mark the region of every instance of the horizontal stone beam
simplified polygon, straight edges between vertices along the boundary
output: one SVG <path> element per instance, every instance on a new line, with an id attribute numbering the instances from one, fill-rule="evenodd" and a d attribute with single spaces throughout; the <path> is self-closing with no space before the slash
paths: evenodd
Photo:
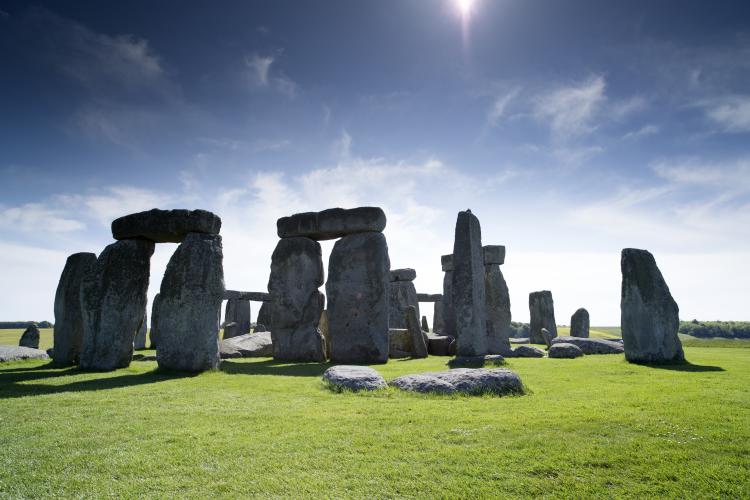
<path id="1" fill-rule="evenodd" d="M 327 240 L 339 238 L 347 235 L 366 232 L 382 232 L 386 225 L 386 215 L 380 207 L 359 207 L 351 209 L 334 208 L 318 212 L 309 212 L 296 214 L 288 217 L 284 217 L 277 220 L 277 233 L 280 238 L 305 237 L 315 240 Z"/>
<path id="2" fill-rule="evenodd" d="M 416 270 L 409 268 L 402 269 L 396 269 L 390 271 L 390 281 L 394 282 L 397 281 L 413 281 L 416 277 Z"/>
<path id="3" fill-rule="evenodd" d="M 157 243 L 181 243 L 189 233 L 219 234 L 221 226 L 221 219 L 216 215 L 206 210 L 167 210 L 154 209 L 132 214 L 121 217 L 112 222 L 111 228 L 114 239 L 119 240 L 139 238 L 144 238 Z"/>
<path id="4" fill-rule="evenodd" d="M 225 290 L 223 300 L 244 300 L 260 302 L 270 302 L 271 298 L 269 293 L 263 292 L 253 292 L 243 291 L 229 290 Z"/>
<path id="5" fill-rule="evenodd" d="M 418 293 L 417 298 L 419 302 L 440 302 L 444 299 L 442 294 L 432 294 Z"/>
<path id="6" fill-rule="evenodd" d="M 482 247 L 483 251 L 484 264 L 487 265 L 495 264 L 502 265 L 505 259 L 505 246 L 499 245 L 487 245 Z"/>
<path id="7" fill-rule="evenodd" d="M 441 256 L 441 260 L 442 270 L 445 272 L 454 270 L 453 263 L 453 257 L 452 253 L 447 255 L 443 255 Z"/>

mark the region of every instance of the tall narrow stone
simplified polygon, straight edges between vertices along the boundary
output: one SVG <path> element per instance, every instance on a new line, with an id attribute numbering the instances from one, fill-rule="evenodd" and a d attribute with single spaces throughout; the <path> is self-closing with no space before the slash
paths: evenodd
<path id="1" fill-rule="evenodd" d="M 585 338 L 589 337 L 590 324 L 589 313 L 585 308 L 580 308 L 572 315 L 571 319 L 570 336 L 574 337 Z"/>
<path id="2" fill-rule="evenodd" d="M 260 306 L 256 320 L 256 325 L 260 325 L 264 326 L 266 331 L 273 331 L 273 327 L 271 323 L 271 309 L 272 309 L 270 301 L 265 301 Z"/>
<path id="3" fill-rule="evenodd" d="M 416 289 L 413 282 L 416 277 L 416 272 L 412 269 L 399 269 L 390 271 L 390 283 L 389 287 L 390 291 L 389 308 L 389 327 L 402 329 L 406 328 L 405 319 L 406 310 L 408 306 L 414 306 L 418 316 L 420 315 L 419 306 Z"/>
<path id="4" fill-rule="evenodd" d="M 453 303 L 456 317 L 457 351 L 457 356 L 478 356 L 487 354 L 488 350 L 487 341 L 486 304 L 483 251 L 481 241 L 481 230 L 479 220 L 468 210 L 463 212 L 459 212 L 456 224 L 453 257 Z"/>
<path id="5" fill-rule="evenodd" d="M 443 326 L 441 334 L 456 337 L 457 333 L 456 326 L 455 311 L 453 303 L 453 255 L 450 254 L 441 256 L 441 265 L 444 272 L 443 289 Z"/>
<path id="6" fill-rule="evenodd" d="M 621 260 L 622 279 L 621 300 L 621 327 L 626 359 L 631 362 L 645 363 L 650 362 L 684 362 L 684 354 L 678 334 L 679 322 L 679 310 L 659 269 L 652 254 L 645 250 L 627 248 L 622 251 Z"/>
<path id="7" fill-rule="evenodd" d="M 224 291 L 222 236 L 202 233 L 189 233 L 170 259 L 161 284 L 158 327 L 157 361 L 160 368 L 192 372 L 197 372 L 219 368 L 219 332 L 220 312 Z"/>
<path id="8" fill-rule="evenodd" d="M 421 327 L 423 331 L 428 332 L 430 331 L 429 326 L 429 324 L 426 316 L 422 316 L 421 323 Z"/>
<path id="9" fill-rule="evenodd" d="M 553 300 L 551 291 L 544 291 L 532 292 L 529 296 L 530 322 L 530 342 L 534 344 L 544 344 L 545 340 L 540 329 L 546 328 L 553 338 L 557 337 L 557 332 Z"/>
<path id="10" fill-rule="evenodd" d="M 250 333 L 251 321 L 251 306 L 249 300 L 239 299 L 228 299 L 225 311 L 225 325 L 223 338 L 226 339 L 245 334 Z"/>
<path id="11" fill-rule="evenodd" d="M 154 242 L 143 239 L 130 239 L 118 241 L 107 246 L 98 258 L 92 269 L 83 279 L 81 286 L 81 302 L 84 330 L 83 345 L 80 357 L 80 365 L 81 369 L 102 370 L 111 370 L 129 366 L 132 358 L 134 336 L 141 323 L 146 305 L 150 270 L 150 258 L 154 251 Z"/>
<path id="12" fill-rule="evenodd" d="M 511 313 L 509 291 L 499 264 L 485 264 L 485 277 L 487 320 L 488 352 L 492 354 L 507 354 L 511 349 L 509 338 L 510 334 Z"/>
<path id="13" fill-rule="evenodd" d="M 148 316 L 147 312 L 147 308 L 145 308 L 143 313 L 143 317 L 140 325 L 135 336 L 134 343 L 134 350 L 142 350 L 146 349 L 147 331 Z"/>
<path id="14" fill-rule="evenodd" d="M 385 236 L 379 232 L 367 232 L 346 236 L 337 241 L 330 255 L 328 280 L 326 284 L 328 304 L 329 333 L 331 340 L 331 361 L 338 363 L 387 363 L 389 351 L 389 273 L 390 263 Z"/>
<path id="15" fill-rule="evenodd" d="M 444 312 L 443 300 L 433 302 L 433 333 L 438 334 L 442 334 L 444 327 Z"/>
<path id="16" fill-rule="evenodd" d="M 428 350 L 426 342 L 420 326 L 418 317 L 415 307 L 410 305 L 407 308 L 405 312 L 405 321 L 412 345 L 412 357 L 417 358 L 426 358 L 428 355 Z"/>
<path id="17" fill-rule="evenodd" d="M 149 332 L 150 348 L 152 349 L 156 349 L 158 341 L 158 329 L 159 308 L 161 301 L 161 297 L 160 293 L 157 293 L 154 298 L 152 305 L 151 314 L 151 327 Z"/>
<path id="18" fill-rule="evenodd" d="M 275 359 L 294 361 L 325 361 L 325 341 L 318 327 L 325 299 L 318 289 L 323 284 L 324 276 L 321 247 L 318 242 L 306 237 L 281 238 L 273 253 L 268 289 L 271 296 L 271 314 L 273 350 Z"/>
<path id="19" fill-rule="evenodd" d="M 91 271 L 96 264 L 97 256 L 93 253 L 84 253 L 74 253 L 68 257 L 60 278 L 55 296 L 54 307 L 55 315 L 53 361 L 55 366 L 62 367 L 74 365 L 78 363 L 83 341 L 83 324 L 81 304 L 81 283 L 84 276 Z"/>

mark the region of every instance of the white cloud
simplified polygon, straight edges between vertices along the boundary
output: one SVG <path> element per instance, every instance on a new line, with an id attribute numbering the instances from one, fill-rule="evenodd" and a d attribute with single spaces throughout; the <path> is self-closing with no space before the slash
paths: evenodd
<path id="1" fill-rule="evenodd" d="M 278 55 L 270 55 L 262 56 L 258 54 L 245 57 L 245 64 L 249 71 L 249 76 L 251 84 L 257 88 L 272 89 L 282 94 L 291 99 L 295 98 L 298 90 L 297 84 L 290 78 L 282 72 L 273 69 L 274 63 L 278 60 Z"/>
<path id="2" fill-rule="evenodd" d="M 623 140 L 630 140 L 657 134 L 659 133 L 660 129 L 657 125 L 649 124 L 645 125 L 637 130 L 629 132 L 623 135 Z"/>
<path id="3" fill-rule="evenodd" d="M 516 98 L 520 92 L 520 88 L 516 88 L 496 98 L 492 104 L 487 116 L 487 123 L 491 126 L 495 126 L 504 115 L 510 102 Z"/>
<path id="4" fill-rule="evenodd" d="M 18 230 L 24 232 L 39 232 L 64 233 L 78 231 L 85 229 L 86 225 L 82 222 L 66 214 L 65 211 L 55 208 L 51 208 L 41 203 L 29 203 L 18 207 L 0 208 L 0 227 L 9 230 Z"/>
<path id="5" fill-rule="evenodd" d="M 602 106 L 606 101 L 605 91 L 606 85 L 604 76 L 593 76 L 582 82 L 574 85 L 560 87 L 536 97 L 533 114 L 538 120 L 550 123 L 550 127 L 554 135 L 561 138 L 567 138 L 584 135 L 593 132 L 597 127 L 594 120 Z"/>
<path id="6" fill-rule="evenodd" d="M 712 121 L 723 128 L 724 132 L 737 133 L 743 133 L 750 132 L 750 96 L 738 96 L 740 95 L 705 101 L 699 104 L 703 107 L 707 117 Z"/>

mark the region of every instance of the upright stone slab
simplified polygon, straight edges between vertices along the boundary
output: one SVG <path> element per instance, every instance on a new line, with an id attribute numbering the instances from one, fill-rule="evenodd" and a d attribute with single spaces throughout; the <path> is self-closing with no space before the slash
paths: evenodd
<path id="1" fill-rule="evenodd" d="M 273 253 L 268 289 L 271 296 L 271 330 L 273 345 L 274 358 L 279 360 L 324 362 L 326 349 L 324 339 L 318 327 L 325 299 L 318 289 L 323 284 L 324 276 L 321 247 L 319 243 L 305 236 L 280 239 Z"/>
<path id="2" fill-rule="evenodd" d="M 418 316 L 414 306 L 408 306 L 405 312 L 405 321 L 410 337 L 413 350 L 411 355 L 415 358 L 426 358 L 428 354 L 427 342 L 426 342 L 419 324 Z"/>
<path id="3" fill-rule="evenodd" d="M 482 356 L 488 353 L 486 316 L 486 302 L 483 252 L 481 242 L 481 230 L 479 220 L 468 210 L 463 212 L 459 212 L 456 224 L 453 257 L 453 280 L 452 291 L 456 322 L 457 356 Z"/>
<path id="4" fill-rule="evenodd" d="M 487 346 L 489 354 L 506 354 L 510 352 L 510 334 L 511 312 L 509 291 L 499 264 L 485 264 L 485 276 L 487 323 Z"/>
<path id="5" fill-rule="evenodd" d="M 251 321 L 251 308 L 249 300 L 237 299 L 228 299 L 225 311 L 225 325 L 223 338 L 226 339 L 250 333 Z"/>
<path id="6" fill-rule="evenodd" d="M 652 254 L 645 250 L 628 248 L 623 250 L 621 256 L 622 283 L 621 298 L 621 327 L 626 359 L 631 362 L 643 363 L 676 362 L 684 361 L 684 353 L 678 336 L 679 320 L 679 310 L 659 269 Z"/>
<path id="7" fill-rule="evenodd" d="M 40 333 L 38 328 L 36 324 L 30 324 L 23 333 L 19 341 L 19 347 L 23 347 L 35 349 L 39 348 L 40 337 Z"/>
<path id="8" fill-rule="evenodd" d="M 180 244 L 189 233 L 195 232 L 215 235 L 219 233 L 221 226 L 221 219 L 213 213 L 203 210 L 168 210 L 152 209 L 152 210 L 132 214 L 121 217 L 113 221 L 111 226 L 113 237 L 118 240 L 137 238 L 145 238 L 158 243 L 171 242 Z"/>
<path id="9" fill-rule="evenodd" d="M 544 291 L 532 292 L 529 296 L 530 324 L 530 342 L 534 344 L 544 344 L 545 342 L 541 332 L 541 328 L 546 328 L 553 338 L 557 337 L 557 333 L 556 322 L 554 312 L 554 306 L 551 291 Z"/>
<path id="10" fill-rule="evenodd" d="M 70 255 L 67 259 L 59 281 L 55 296 L 54 307 L 55 318 L 54 329 L 54 347 L 52 356 L 54 365 L 60 367 L 70 366 L 78 363 L 83 342 L 83 324 L 81 304 L 81 284 L 83 277 L 91 271 L 96 264 L 97 258 L 94 253 L 83 252 Z"/>
<path id="11" fill-rule="evenodd" d="M 585 338 L 589 337 L 590 324 L 589 313 L 585 308 L 580 308 L 572 315 L 571 319 L 570 336 L 574 337 Z"/>
<path id="12" fill-rule="evenodd" d="M 222 236 L 202 233 L 189 233 L 169 261 L 161 284 L 158 327 L 157 361 L 160 368 L 179 371 L 198 372 L 218 368 L 220 360 L 218 338 L 221 307 L 224 291 Z"/>
<path id="13" fill-rule="evenodd" d="M 416 290 L 413 281 L 416 277 L 416 271 L 412 269 L 399 269 L 390 271 L 390 276 L 389 325 L 390 328 L 406 328 L 405 319 L 406 310 L 408 306 L 414 306 L 419 317 L 419 303 Z"/>
<path id="14" fill-rule="evenodd" d="M 160 293 L 157 293 L 154 298 L 152 305 L 151 316 L 151 326 L 149 334 L 150 346 L 151 349 L 156 349 L 158 342 L 158 333 L 159 329 L 158 324 L 159 313 L 159 309 L 161 302 L 161 297 Z"/>
<path id="15" fill-rule="evenodd" d="M 85 369 L 106 371 L 129 366 L 132 358 L 135 333 L 140 325 L 147 302 L 147 293 L 150 270 L 150 258 L 154 251 L 154 242 L 144 239 L 131 239 L 116 242 L 107 246 L 98 258 L 90 272 L 83 278 L 81 286 L 81 302 L 84 333 L 82 350 L 80 356 L 80 368 Z"/>
<path id="16" fill-rule="evenodd" d="M 430 331 L 429 326 L 429 324 L 426 316 L 422 316 L 421 323 L 421 327 L 423 331 L 428 332 Z"/>
<path id="17" fill-rule="evenodd" d="M 148 317 L 147 313 L 147 309 L 144 309 L 143 317 L 140 325 L 136 334 L 134 342 L 134 350 L 142 350 L 146 349 L 147 331 Z"/>
<path id="18" fill-rule="evenodd" d="M 453 254 L 441 256 L 441 265 L 444 272 L 443 289 L 442 312 L 443 323 L 442 327 L 441 334 L 456 337 L 457 335 L 455 316 L 455 311 L 453 303 Z"/>
<path id="19" fill-rule="evenodd" d="M 256 320 L 256 325 L 263 325 L 267 331 L 273 331 L 273 327 L 271 323 L 271 311 L 272 309 L 270 301 L 264 301 L 259 308 L 258 313 Z"/>
<path id="20" fill-rule="evenodd" d="M 387 363 L 389 351 L 389 273 L 390 263 L 385 236 L 379 232 L 367 232 L 344 237 L 335 243 L 330 257 L 326 290 L 328 298 L 329 333 L 331 340 L 331 360 L 336 363 Z"/>

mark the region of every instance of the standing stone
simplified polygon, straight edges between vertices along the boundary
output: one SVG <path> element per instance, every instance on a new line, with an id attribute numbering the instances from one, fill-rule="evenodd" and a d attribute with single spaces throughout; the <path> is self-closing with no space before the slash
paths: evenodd
<path id="1" fill-rule="evenodd" d="M 278 360 L 325 362 L 325 341 L 318 327 L 325 299 L 318 289 L 323 284 L 324 276 L 321 247 L 318 242 L 306 237 L 281 238 L 273 253 L 268 289 L 271 296 L 271 330 L 273 345 L 274 358 Z"/>
<path id="2" fill-rule="evenodd" d="M 142 320 L 135 337 L 134 344 L 134 350 L 142 350 L 146 349 L 147 328 L 148 318 L 147 312 L 145 308 Z"/>
<path id="3" fill-rule="evenodd" d="M 435 301 L 433 305 L 433 333 L 438 334 L 442 334 L 444 327 L 444 308 L 443 301 L 441 300 L 439 301 Z"/>
<path id="4" fill-rule="evenodd" d="M 626 359 L 631 362 L 641 363 L 656 362 L 684 362 L 684 353 L 678 336 L 679 318 L 679 310 L 659 269 L 652 254 L 645 250 L 627 248 L 623 250 L 621 256 L 622 283 L 621 298 L 621 327 Z"/>
<path id="5" fill-rule="evenodd" d="M 326 286 L 328 301 L 329 332 L 331 340 L 331 360 L 336 363 L 384 363 L 388 361 L 389 347 L 389 273 L 390 263 L 385 236 L 379 232 L 367 232 L 344 237 L 336 242 L 330 255 L 329 268 L 329 276 Z"/>
<path id="6" fill-rule="evenodd" d="M 443 289 L 443 327 L 440 334 L 456 337 L 457 333 L 456 326 L 455 311 L 453 301 L 453 254 L 441 256 L 441 265 L 444 272 Z"/>
<path id="7" fill-rule="evenodd" d="M 456 322 L 457 344 L 457 356 L 479 356 L 486 355 L 488 351 L 487 342 L 486 305 L 483 254 L 481 242 L 481 230 L 479 220 L 468 210 L 464 212 L 459 212 L 456 224 L 453 257 L 453 282 L 452 291 Z"/>
<path id="8" fill-rule="evenodd" d="M 264 301 L 259 308 L 258 313 L 256 320 L 256 325 L 263 325 L 266 331 L 273 331 L 273 327 L 271 323 L 271 301 Z"/>
<path id="9" fill-rule="evenodd" d="M 405 313 L 405 321 L 410 337 L 412 345 L 412 356 L 415 358 L 426 358 L 428 355 L 428 350 L 427 343 L 421 330 L 416 310 L 413 306 L 408 306 Z"/>
<path id="10" fill-rule="evenodd" d="M 53 334 L 54 338 L 53 362 L 55 366 L 62 367 L 74 365 L 78 363 L 83 342 L 83 323 L 81 305 L 81 284 L 83 277 L 91 271 L 95 265 L 97 258 L 95 254 L 83 252 L 70 255 L 67 259 L 58 284 L 54 304 L 55 321 Z"/>
<path id="11" fill-rule="evenodd" d="M 426 332 L 428 332 L 430 331 L 429 326 L 429 324 L 426 316 L 422 316 L 421 325 L 422 330 Z"/>
<path id="12" fill-rule="evenodd" d="M 237 299 L 228 299 L 225 311 L 225 325 L 223 338 L 226 339 L 245 334 L 250 333 L 251 319 L 251 308 L 249 300 Z"/>
<path id="13" fill-rule="evenodd" d="M 545 342 L 541 332 L 541 328 L 546 328 L 553 338 L 557 337 L 557 331 L 554 313 L 554 306 L 551 291 L 544 291 L 532 292 L 529 296 L 530 322 L 530 328 L 529 335 L 531 344 L 544 344 Z"/>
<path id="14" fill-rule="evenodd" d="M 158 342 L 158 327 L 159 309 L 161 301 L 161 297 L 160 293 L 157 293 L 154 298 L 152 305 L 151 316 L 151 327 L 149 332 L 150 346 L 151 349 L 156 349 Z"/>
<path id="15" fill-rule="evenodd" d="M 420 312 L 416 289 L 413 282 L 416 277 L 416 272 L 412 269 L 399 269 L 390 271 L 390 276 L 389 325 L 390 328 L 406 328 L 405 319 L 406 310 L 408 306 L 414 306 L 419 318 Z"/>
<path id="16" fill-rule="evenodd" d="M 218 335 L 219 331 L 220 313 L 224 289 L 222 236 L 202 233 L 189 233 L 170 259 L 161 284 L 158 327 L 157 361 L 160 368 L 180 371 L 197 372 L 218 368 L 220 360 Z"/>
<path id="17" fill-rule="evenodd" d="M 551 333 L 545 328 L 541 328 L 541 335 L 548 350 L 552 346 L 552 342 L 553 338 Z"/>
<path id="18" fill-rule="evenodd" d="M 147 294 L 150 270 L 150 258 L 154 251 L 154 242 L 144 239 L 131 239 L 118 241 L 107 246 L 98 258 L 90 272 L 83 278 L 81 286 L 81 302 L 84 331 L 83 345 L 80 357 L 80 365 L 81 369 L 100 370 L 111 370 L 129 366 L 132 359 L 134 336 L 141 323 L 147 303 Z"/>
<path id="19" fill-rule="evenodd" d="M 585 338 L 589 337 L 590 324 L 589 313 L 585 308 L 580 308 L 571 316 L 571 321 L 570 336 L 574 337 Z"/>
<path id="20" fill-rule="evenodd" d="M 36 324 L 30 324 L 23 333 L 20 339 L 19 343 L 19 347 L 25 347 L 29 348 L 38 349 L 40 340 L 40 333 L 38 328 Z"/>
<path id="21" fill-rule="evenodd" d="M 511 313 L 509 291 L 499 264 L 485 264 L 485 276 L 487 323 L 487 346 L 489 354 L 507 354 L 511 350 L 509 337 L 510 333 Z"/>

